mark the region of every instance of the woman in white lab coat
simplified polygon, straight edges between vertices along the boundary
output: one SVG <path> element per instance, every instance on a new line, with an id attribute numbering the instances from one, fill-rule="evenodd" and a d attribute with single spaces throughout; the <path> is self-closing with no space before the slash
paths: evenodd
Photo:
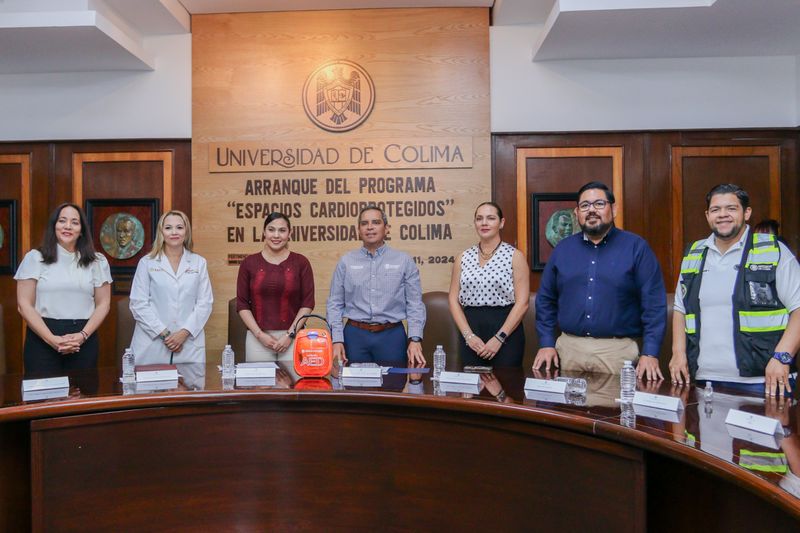
<path id="1" fill-rule="evenodd" d="M 159 221 L 156 238 L 151 252 L 140 260 L 134 277 L 130 294 L 130 309 L 136 322 L 131 346 L 137 364 L 205 362 L 205 342 L 204 327 L 211 313 L 213 297 L 205 258 L 192 252 L 191 227 L 187 216 L 182 211 L 172 210 L 162 215 Z"/>

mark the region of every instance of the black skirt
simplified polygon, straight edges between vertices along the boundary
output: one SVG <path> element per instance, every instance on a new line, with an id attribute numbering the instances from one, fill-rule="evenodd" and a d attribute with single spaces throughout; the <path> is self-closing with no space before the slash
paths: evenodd
<path id="1" fill-rule="evenodd" d="M 80 351 L 70 354 L 61 354 L 54 349 L 29 328 L 27 328 L 23 354 L 26 377 L 53 377 L 67 374 L 71 370 L 93 368 L 97 365 L 99 346 L 97 335 L 93 334 L 81 345 Z M 44 322 L 54 335 L 63 335 L 73 333 L 79 333 L 85 326 L 88 320 L 53 319 L 43 318 Z"/>
<path id="2" fill-rule="evenodd" d="M 500 367 L 517 367 L 521 366 L 524 354 L 525 344 L 525 335 L 521 322 L 514 331 L 506 338 L 506 342 L 491 360 L 482 359 L 472 349 L 468 347 L 463 337 L 460 338 L 459 348 L 463 365 L 478 365 Z M 500 330 L 514 305 L 500 307 L 483 306 L 479 307 L 463 307 L 464 313 L 472 331 L 486 343 Z"/>

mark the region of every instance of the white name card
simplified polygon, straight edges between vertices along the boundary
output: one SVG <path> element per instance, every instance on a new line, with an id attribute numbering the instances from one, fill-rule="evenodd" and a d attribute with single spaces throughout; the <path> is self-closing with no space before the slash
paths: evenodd
<path id="1" fill-rule="evenodd" d="M 253 367 L 243 367 L 237 366 L 236 369 L 235 376 L 237 379 L 244 378 L 270 378 L 274 379 L 276 376 L 276 369 L 273 367 L 265 367 L 261 366 Z"/>
<path id="2" fill-rule="evenodd" d="M 442 371 L 439 377 L 440 383 L 457 383 L 474 385 L 478 385 L 480 379 L 480 375 L 476 373 Z"/>
<path id="3" fill-rule="evenodd" d="M 779 421 L 775 419 L 738 410 L 731 409 L 728 414 L 724 423 L 744 428 L 769 435 L 773 435 L 777 433 L 783 434 L 782 427 Z"/>
<path id="4" fill-rule="evenodd" d="M 381 367 L 354 367 L 348 366 L 343 368 L 342 377 L 345 378 L 380 378 L 382 374 L 382 370 Z"/>
<path id="5" fill-rule="evenodd" d="M 142 382 L 167 381 L 177 381 L 179 377 L 177 369 L 165 369 L 161 370 L 154 370 L 136 371 L 136 382 Z"/>
<path id="6" fill-rule="evenodd" d="M 677 412 L 684 408 L 683 404 L 680 398 L 671 396 L 662 395 L 640 392 L 635 392 L 633 400 L 633 404 L 657 409 L 668 410 Z"/>
<path id="7" fill-rule="evenodd" d="M 675 411 L 667 409 L 655 408 L 640 404 L 634 404 L 633 407 L 636 415 L 655 419 L 673 423 L 679 423 L 682 417 L 682 413 L 679 409 Z"/>
<path id="8" fill-rule="evenodd" d="M 240 377 L 239 373 L 237 368 L 237 374 L 235 380 L 235 387 L 272 387 L 276 385 L 276 378 L 274 374 L 274 368 L 272 377 Z"/>
<path id="9" fill-rule="evenodd" d="M 52 389 L 61 389 L 69 387 L 69 378 L 65 375 L 60 377 L 38 379 L 28 379 L 22 381 L 22 389 L 23 393 L 26 392 L 38 391 Z"/>
<path id="10" fill-rule="evenodd" d="M 737 426 L 726 424 L 726 428 L 729 435 L 733 438 L 742 440 L 775 450 L 780 450 L 780 441 L 783 437 L 783 435 L 770 435 L 757 432 L 752 430 Z"/>
<path id="11" fill-rule="evenodd" d="M 178 389 L 178 378 L 171 380 L 141 381 L 137 381 L 136 386 L 136 393 L 144 393 L 175 389 Z"/>
<path id="12" fill-rule="evenodd" d="M 40 389 L 28 391 L 23 391 L 22 396 L 22 400 L 26 402 L 40 400 L 61 398 L 65 398 L 69 396 L 69 387 L 61 387 L 63 388 Z"/>
<path id="13" fill-rule="evenodd" d="M 441 391 L 445 393 L 449 392 L 467 394 L 471 394 L 476 395 L 480 393 L 480 389 L 478 384 L 457 383 L 451 382 L 441 382 L 439 387 Z"/>
<path id="14" fill-rule="evenodd" d="M 274 369 L 280 368 L 276 362 L 266 361 L 268 362 L 244 362 L 236 364 L 236 369 L 243 368 L 276 368 Z"/>
<path id="15" fill-rule="evenodd" d="M 526 399 L 550 403 L 567 404 L 567 399 L 565 393 L 558 393 L 535 390 L 526 388 L 524 391 Z"/>
<path id="16" fill-rule="evenodd" d="M 378 377 L 347 377 L 345 376 L 340 379 L 343 386 L 352 387 L 382 387 L 382 378 L 380 374 L 380 368 L 377 368 L 379 374 Z"/>
<path id="17" fill-rule="evenodd" d="M 530 390 L 562 394 L 566 393 L 567 382 L 563 381 L 550 380 L 533 378 L 527 378 L 524 387 L 525 390 Z"/>

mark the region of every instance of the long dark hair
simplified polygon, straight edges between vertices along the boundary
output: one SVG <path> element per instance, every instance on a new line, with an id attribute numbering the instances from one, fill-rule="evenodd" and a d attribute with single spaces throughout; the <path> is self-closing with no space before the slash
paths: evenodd
<path id="1" fill-rule="evenodd" d="M 81 232 L 76 244 L 76 251 L 79 257 L 79 266 L 86 268 L 96 260 L 96 252 L 92 241 L 90 228 L 86 217 L 83 211 L 78 205 L 71 203 L 62 203 L 52 212 L 49 218 L 42 243 L 38 249 L 42 256 L 44 264 L 51 264 L 56 262 L 58 257 L 57 248 L 58 240 L 55 231 L 55 227 L 62 210 L 67 207 L 72 207 L 78 212 L 81 226 Z"/>

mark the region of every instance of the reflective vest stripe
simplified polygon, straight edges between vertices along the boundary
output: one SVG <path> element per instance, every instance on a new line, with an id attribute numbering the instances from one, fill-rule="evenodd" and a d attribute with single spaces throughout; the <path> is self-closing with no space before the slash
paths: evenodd
<path id="1" fill-rule="evenodd" d="M 780 256 L 780 250 L 774 236 L 769 234 L 754 233 L 752 238 L 753 246 L 748 255 L 747 261 L 744 268 L 748 268 L 752 264 L 765 264 L 777 266 Z"/>
<path id="2" fill-rule="evenodd" d="M 696 314 L 686 314 L 685 317 L 685 332 L 688 334 L 692 334 L 696 333 Z"/>
<path id="3" fill-rule="evenodd" d="M 788 464 L 785 454 L 780 452 L 758 452 L 742 449 L 740 452 L 739 465 L 745 468 L 756 471 L 782 473 L 786 473 L 788 469 Z"/>
<path id="4" fill-rule="evenodd" d="M 739 329 L 743 332 L 765 332 L 785 330 L 788 323 L 789 313 L 785 308 L 780 310 L 762 311 L 739 311 Z"/>

